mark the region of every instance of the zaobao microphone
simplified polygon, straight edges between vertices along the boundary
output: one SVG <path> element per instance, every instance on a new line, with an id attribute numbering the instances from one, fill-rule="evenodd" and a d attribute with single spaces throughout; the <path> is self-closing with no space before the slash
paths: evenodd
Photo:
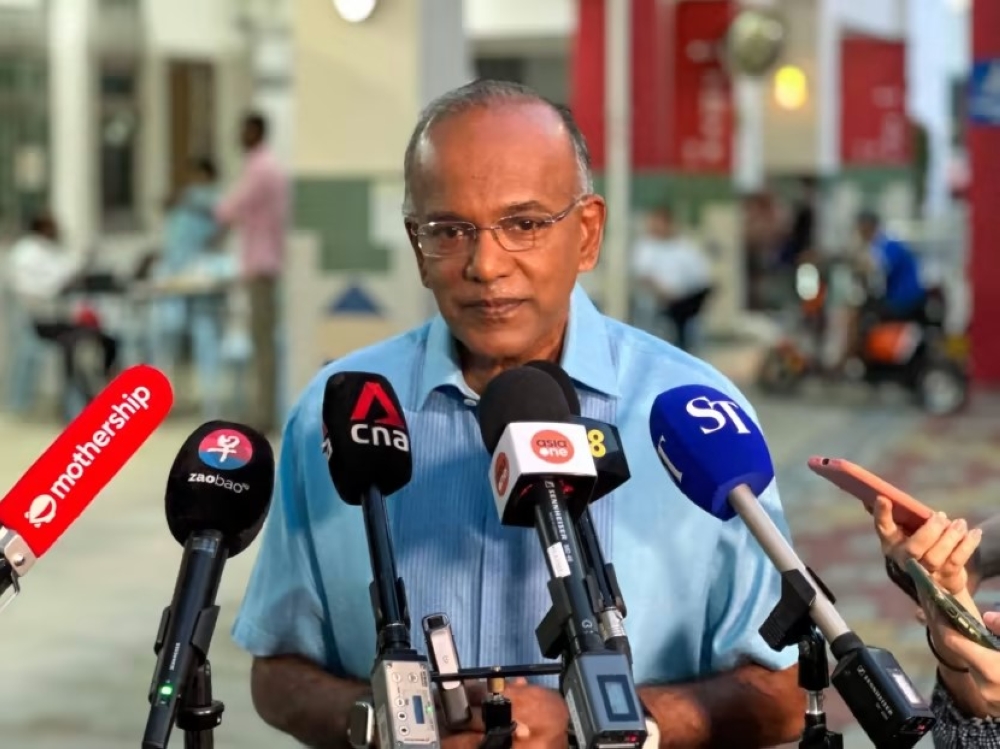
<path id="1" fill-rule="evenodd" d="M 226 560 L 247 548 L 257 536 L 268 513 L 276 471 L 273 450 L 265 437 L 247 426 L 227 421 L 211 421 L 200 426 L 187 438 L 175 459 L 168 475 L 165 504 L 167 524 L 173 536 L 184 548 L 171 604 L 163 611 L 154 649 L 158 657 L 149 693 L 150 708 L 143 740 L 143 749 L 165 749 L 174 724 L 194 735 L 211 729 L 221 721 L 222 704 L 212 701 L 207 684 L 207 655 L 219 612 L 215 602 Z"/>
<path id="2" fill-rule="evenodd" d="M 173 393 L 167 376 L 150 366 L 140 365 L 125 370 L 92 400 L 0 501 L 0 596 L 10 585 L 19 590 L 18 582 L 51 547 L 146 441 L 167 416 L 173 404 Z"/>
<path id="3" fill-rule="evenodd" d="M 775 477 L 770 455 L 758 426 L 730 396 L 707 386 L 691 385 L 671 389 L 657 396 L 650 414 L 650 435 L 661 460 L 675 484 L 694 504 L 720 520 L 729 521 L 738 514 L 785 580 L 803 580 L 812 587 L 807 599 L 809 617 L 827 640 L 838 663 L 831 680 L 875 746 L 909 749 L 934 725 L 933 714 L 890 652 L 865 646 L 844 622 L 833 603 L 757 500 Z M 770 620 L 760 631 L 773 648 L 778 640 L 766 630 L 775 624 Z"/>

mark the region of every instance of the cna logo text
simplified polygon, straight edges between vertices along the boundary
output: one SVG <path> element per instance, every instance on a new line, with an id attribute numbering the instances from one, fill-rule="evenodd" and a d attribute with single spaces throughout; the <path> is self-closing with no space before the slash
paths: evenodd
<path id="1" fill-rule="evenodd" d="M 351 423 L 350 432 L 351 440 L 357 444 L 366 445 L 392 447 L 402 452 L 410 452 L 409 438 L 405 424 L 397 406 L 378 382 L 371 381 L 365 383 L 350 418 Z M 371 419 L 378 412 L 384 414 L 377 418 Z"/>

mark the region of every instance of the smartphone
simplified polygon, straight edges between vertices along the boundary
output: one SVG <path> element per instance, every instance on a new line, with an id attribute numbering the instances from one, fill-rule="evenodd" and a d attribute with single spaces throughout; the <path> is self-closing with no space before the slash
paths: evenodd
<path id="1" fill-rule="evenodd" d="M 933 511 L 927 506 L 863 468 L 847 460 L 814 456 L 806 462 L 811 470 L 861 501 L 869 513 L 873 514 L 877 496 L 886 496 L 893 504 L 893 518 L 897 525 L 908 534 L 912 534 L 934 515 Z"/>
<path id="2" fill-rule="evenodd" d="M 921 604 L 917 587 L 912 577 L 893 560 L 889 557 L 885 557 L 885 565 L 887 574 L 891 581 L 905 593 L 916 605 L 920 606 Z"/>
<path id="3" fill-rule="evenodd" d="M 989 630 L 950 594 L 939 587 L 933 580 L 928 572 L 915 559 L 908 559 L 906 563 L 906 571 L 914 582 L 921 596 L 933 604 L 951 626 L 968 639 L 987 649 L 1000 651 L 1000 639 Z"/>

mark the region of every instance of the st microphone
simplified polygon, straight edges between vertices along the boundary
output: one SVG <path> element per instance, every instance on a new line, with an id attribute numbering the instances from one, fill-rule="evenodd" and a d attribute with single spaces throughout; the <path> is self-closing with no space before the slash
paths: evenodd
<path id="1" fill-rule="evenodd" d="M 523 367 L 501 373 L 488 384 L 479 403 L 479 421 L 484 444 L 492 456 L 489 477 L 502 524 L 536 529 L 550 574 L 549 589 L 553 606 L 535 632 L 545 658 L 562 657 L 563 671 L 560 688 L 567 704 L 578 746 L 582 749 L 602 747 L 639 747 L 646 739 L 646 729 L 627 656 L 604 646 L 588 592 L 581 548 L 574 525 L 586 507 L 597 475 L 584 427 L 570 422 L 573 416 L 557 382 L 537 368 Z"/>
<path id="2" fill-rule="evenodd" d="M 211 746 L 210 731 L 221 722 L 222 703 L 212 700 L 208 652 L 220 609 L 215 602 L 226 560 L 244 551 L 258 535 L 269 509 L 275 476 L 275 465 L 272 447 L 264 436 L 244 425 L 223 421 L 211 421 L 200 426 L 187 438 L 175 459 L 168 475 L 165 504 L 167 524 L 173 537 L 185 547 L 171 602 L 162 615 L 154 649 L 158 657 L 149 693 L 150 708 L 142 745 L 143 749 L 165 749 L 174 723 L 187 733 L 186 747 Z"/>
<path id="3" fill-rule="evenodd" d="M 627 613 L 613 565 L 605 562 L 599 539 L 588 507 L 584 508 L 577 522 L 577 530 L 581 543 L 586 570 L 588 588 L 599 623 L 602 637 L 609 646 L 627 655 L 631 663 L 631 652 L 623 622 Z M 589 499 L 591 503 L 609 494 L 631 477 L 617 428 L 601 421 L 581 416 L 581 407 L 578 394 L 569 375 L 557 364 L 542 359 L 526 364 L 550 375 L 561 389 L 572 414 L 573 421 L 584 426 L 597 473 L 596 482 Z"/>
<path id="4" fill-rule="evenodd" d="M 146 441 L 167 416 L 173 404 L 173 393 L 168 379 L 159 370 L 140 364 L 125 370 L 94 398 L 0 501 L 0 599 L 10 587 L 15 592 L 0 605 L 1 611 L 20 591 L 19 580 L 28 573 Z"/>
<path id="5" fill-rule="evenodd" d="M 867 735 L 879 749 L 910 749 L 930 730 L 936 719 L 891 652 L 866 646 L 839 615 L 822 584 L 812 575 L 757 500 L 775 478 L 770 454 L 759 428 L 731 397 L 701 384 L 670 389 L 656 397 L 650 416 L 650 432 L 656 451 L 675 484 L 694 504 L 720 520 L 729 521 L 738 514 L 783 577 L 782 600 L 776 613 L 786 601 L 801 600 L 802 611 L 789 610 L 793 619 L 819 628 L 838 662 L 832 677 L 833 684 Z M 804 623 L 773 614 L 760 633 L 776 651 L 791 644 L 784 640 L 791 629 Z"/>
<path id="6" fill-rule="evenodd" d="M 373 576 L 369 591 L 377 630 L 376 660 L 370 677 L 380 746 L 399 749 L 439 747 L 440 743 L 431 690 L 431 675 L 427 659 L 412 648 L 405 590 L 402 579 L 398 578 L 384 497 L 403 488 L 411 480 L 412 464 L 409 434 L 400 403 L 389 381 L 381 375 L 361 372 L 341 372 L 331 376 L 326 385 L 322 409 L 325 451 L 332 481 L 342 501 L 362 508 Z"/>

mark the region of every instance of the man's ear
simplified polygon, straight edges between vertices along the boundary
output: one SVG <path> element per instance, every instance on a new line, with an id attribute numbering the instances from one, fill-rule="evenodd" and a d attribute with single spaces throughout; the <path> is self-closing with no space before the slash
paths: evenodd
<path id="1" fill-rule="evenodd" d="M 593 270 L 598 261 L 600 253 L 606 219 L 606 205 L 604 200 L 601 196 L 595 195 L 588 198 L 581 207 L 581 247 L 578 268 L 579 273 L 585 273 Z"/>
<path id="2" fill-rule="evenodd" d="M 404 225 L 407 237 L 412 250 L 413 250 L 421 282 L 425 288 L 429 288 L 426 272 L 426 259 L 420 250 L 416 233 L 417 224 L 409 219 L 404 219 Z"/>

